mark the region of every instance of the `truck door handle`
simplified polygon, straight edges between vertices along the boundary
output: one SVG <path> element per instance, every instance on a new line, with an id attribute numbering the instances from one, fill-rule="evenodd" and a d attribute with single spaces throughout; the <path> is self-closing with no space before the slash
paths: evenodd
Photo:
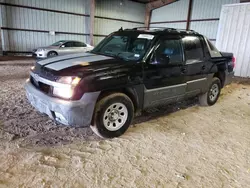
<path id="1" fill-rule="evenodd" d="M 187 72 L 187 70 L 184 66 L 182 69 L 181 67 L 181 72 L 182 74 Z"/>
<path id="2" fill-rule="evenodd" d="M 206 66 L 204 65 L 200 68 L 203 70 L 205 70 Z"/>

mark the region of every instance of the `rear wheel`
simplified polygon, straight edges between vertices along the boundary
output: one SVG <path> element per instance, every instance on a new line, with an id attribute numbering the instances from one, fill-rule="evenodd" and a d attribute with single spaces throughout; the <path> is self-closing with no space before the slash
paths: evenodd
<path id="1" fill-rule="evenodd" d="M 220 95 L 221 89 L 221 82 L 219 78 L 215 77 L 214 77 L 210 86 L 209 85 L 209 90 L 205 93 L 199 96 L 199 101 L 202 106 L 209 106 L 214 105 L 217 101 Z"/>
<path id="2" fill-rule="evenodd" d="M 91 129 L 99 136 L 105 138 L 110 138 L 117 137 L 125 133 L 132 121 L 134 116 L 134 107 L 132 102 L 130 98 L 126 95 L 122 93 L 113 93 L 103 98 L 97 102 L 92 122 Z"/>

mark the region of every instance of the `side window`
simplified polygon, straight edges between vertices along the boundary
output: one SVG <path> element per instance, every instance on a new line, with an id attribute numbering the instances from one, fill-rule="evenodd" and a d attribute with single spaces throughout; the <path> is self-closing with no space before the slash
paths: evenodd
<path id="1" fill-rule="evenodd" d="M 87 45 L 81 42 L 74 42 L 74 46 L 77 47 L 86 47 Z"/>
<path id="2" fill-rule="evenodd" d="M 182 48 L 181 41 L 180 39 L 165 39 L 161 41 L 159 45 L 155 51 L 155 57 L 153 61 L 155 61 L 152 63 L 156 64 L 160 61 L 162 57 L 169 57 L 169 63 L 174 64 L 178 64 L 182 62 L 183 62 L 183 52 Z"/>
<path id="3" fill-rule="evenodd" d="M 204 58 L 204 54 L 200 39 L 198 37 L 194 36 L 187 36 L 182 39 L 183 40 L 184 48 L 186 59 L 187 61 L 200 60 Z"/>
<path id="4" fill-rule="evenodd" d="M 64 44 L 66 48 L 67 47 L 74 47 L 74 43 L 72 42 L 68 42 Z"/>

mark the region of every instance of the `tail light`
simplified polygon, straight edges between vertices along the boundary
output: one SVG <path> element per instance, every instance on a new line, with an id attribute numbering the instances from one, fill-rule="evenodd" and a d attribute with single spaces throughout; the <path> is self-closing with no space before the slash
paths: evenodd
<path id="1" fill-rule="evenodd" d="M 232 60 L 233 68 L 235 68 L 236 64 L 236 59 L 233 55 Z"/>

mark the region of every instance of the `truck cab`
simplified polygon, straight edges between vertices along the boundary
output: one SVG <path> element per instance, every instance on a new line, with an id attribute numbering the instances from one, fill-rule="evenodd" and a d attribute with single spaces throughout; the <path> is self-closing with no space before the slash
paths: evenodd
<path id="1" fill-rule="evenodd" d="M 125 29 L 120 29 L 119 31 L 112 33 L 97 45 L 91 52 L 79 54 L 75 54 L 51 58 L 37 62 L 31 71 L 30 78 L 25 85 L 27 96 L 30 102 L 36 109 L 63 124 L 73 126 L 90 126 L 97 135 L 107 138 L 117 137 L 125 133 L 132 121 L 135 113 L 146 109 L 179 101 L 198 96 L 200 104 L 206 106 L 214 105 L 218 99 L 222 88 L 226 85 L 230 83 L 234 73 L 235 59 L 232 53 L 219 52 L 207 38 L 200 34 L 194 31 L 181 30 L 170 28 L 160 28 L 149 30 L 143 28 Z"/>

